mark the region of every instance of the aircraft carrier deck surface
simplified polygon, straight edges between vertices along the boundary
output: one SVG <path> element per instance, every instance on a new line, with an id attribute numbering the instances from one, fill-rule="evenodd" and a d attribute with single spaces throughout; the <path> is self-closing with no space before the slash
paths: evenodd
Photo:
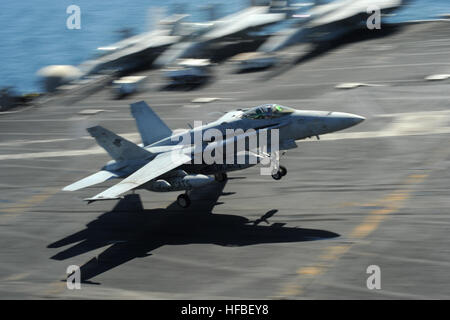
<path id="1" fill-rule="evenodd" d="M 57 96 L 31 109 L 0 115 L 0 298 L 79 298 L 218 299 L 254 298 L 321 299 L 387 299 L 450 298 L 450 292 L 450 85 L 449 81 L 424 81 L 425 77 L 434 74 L 450 74 L 450 22 L 438 21 L 405 26 L 386 36 L 337 46 L 315 57 L 279 70 L 239 74 L 227 62 L 214 69 L 216 81 L 192 91 L 160 90 L 162 82 L 159 71 L 141 72 L 148 76 L 143 92 L 121 100 L 113 100 L 111 90 L 106 89 L 81 97 L 76 93 Z M 173 128 L 184 128 L 195 120 L 211 121 L 219 116 L 219 112 L 271 102 L 298 108 L 349 112 L 367 117 L 366 121 L 351 129 L 301 142 L 281 160 L 289 172 L 280 182 L 259 174 L 259 167 L 232 173 L 226 184 L 216 183 L 207 190 L 197 193 L 198 198 L 189 210 L 178 208 L 174 202 L 178 193 L 155 193 L 140 191 L 120 201 L 85 203 L 82 199 L 96 194 L 116 181 L 75 192 L 62 192 L 61 188 L 99 169 L 109 158 L 86 133 L 87 127 L 99 124 L 140 143 L 128 104 L 143 99 Z M 68 265 L 82 265 L 82 290 L 67 290 L 65 280 Z M 381 268 L 381 290 L 370 290 L 366 287 L 367 269 L 372 264 Z M 357 82 L 371 85 L 345 90 L 334 87 L 345 82 Z M 208 104 L 191 102 L 202 97 L 221 98 Z M 88 109 L 103 109 L 100 113 L 88 115 L 79 112 Z M 294 57 L 303 46 L 289 48 L 287 53 Z"/>

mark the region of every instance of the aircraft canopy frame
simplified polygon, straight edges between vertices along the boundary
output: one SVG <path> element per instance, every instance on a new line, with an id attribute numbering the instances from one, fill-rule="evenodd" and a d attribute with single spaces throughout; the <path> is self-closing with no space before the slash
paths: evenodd
<path id="1" fill-rule="evenodd" d="M 277 104 L 264 104 L 249 109 L 245 111 L 242 115 L 243 118 L 256 119 L 272 119 L 281 117 L 287 115 L 292 114 L 295 110 L 291 108 Z"/>

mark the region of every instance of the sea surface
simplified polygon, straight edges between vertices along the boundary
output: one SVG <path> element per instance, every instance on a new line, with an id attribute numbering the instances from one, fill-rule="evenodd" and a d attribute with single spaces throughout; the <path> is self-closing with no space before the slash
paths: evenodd
<path id="1" fill-rule="evenodd" d="M 168 6 L 166 12 L 169 14 L 182 9 L 191 15 L 190 20 L 195 21 L 205 21 L 208 16 L 204 7 L 209 4 L 219 3 L 218 1 L 204 0 L 189 1 L 185 0 L 168 0 L 164 1 L 146 0 L 27 0 L 11 1 L 1 0 L 0 5 L 0 88 L 11 85 L 17 93 L 37 92 L 42 91 L 36 73 L 42 67 L 55 64 L 65 64 L 78 65 L 83 61 L 93 57 L 96 48 L 111 44 L 121 39 L 118 31 L 127 28 L 137 33 L 151 29 L 157 16 L 155 12 L 161 5 Z M 398 11 L 396 17 L 388 18 L 397 21 L 402 21 L 422 19 L 431 19 L 441 14 L 450 13 L 450 0 L 411 0 L 408 5 Z M 81 30 L 69 30 L 66 26 L 66 21 L 69 16 L 66 12 L 67 7 L 74 4 L 81 8 Z M 229 0 L 220 4 L 220 15 L 226 15 L 240 10 L 248 6 L 249 0 Z"/>

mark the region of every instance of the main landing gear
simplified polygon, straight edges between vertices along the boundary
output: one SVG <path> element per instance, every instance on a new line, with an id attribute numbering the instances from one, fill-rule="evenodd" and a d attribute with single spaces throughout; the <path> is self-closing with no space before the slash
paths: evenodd
<path id="1" fill-rule="evenodd" d="M 181 194 L 177 197 L 177 204 L 182 208 L 188 208 L 191 204 L 191 200 L 189 196 L 189 190 L 187 193 Z M 216 181 L 221 182 L 223 182 L 227 180 L 228 179 L 227 174 L 222 172 L 223 173 L 216 173 L 214 176 Z"/>
<path id="2" fill-rule="evenodd" d="M 222 172 L 223 173 L 216 173 L 214 176 L 215 180 L 219 182 L 223 182 L 227 180 L 228 179 L 227 174 Z"/>
<path id="3" fill-rule="evenodd" d="M 286 167 L 282 166 L 279 166 L 278 170 L 273 175 L 272 173 L 272 178 L 276 180 L 280 180 L 281 178 L 287 174 L 287 170 Z"/>
<path id="4" fill-rule="evenodd" d="M 180 207 L 185 208 L 189 207 L 191 203 L 190 197 L 186 194 L 182 194 L 177 197 L 177 203 Z"/>

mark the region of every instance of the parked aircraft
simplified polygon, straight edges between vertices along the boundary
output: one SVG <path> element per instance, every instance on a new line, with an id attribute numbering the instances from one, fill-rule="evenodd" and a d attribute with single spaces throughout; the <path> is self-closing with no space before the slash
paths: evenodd
<path id="1" fill-rule="evenodd" d="M 215 42 L 233 39 L 248 39 L 249 33 L 257 31 L 267 26 L 278 23 L 286 19 L 286 13 L 272 12 L 269 6 L 252 6 L 250 7 L 217 20 L 210 21 L 206 23 L 190 23 L 188 22 L 180 24 L 180 29 L 186 29 L 190 30 L 194 27 L 196 32 L 190 31 L 189 36 L 172 46 L 155 60 L 155 65 L 160 66 L 166 66 L 181 58 L 198 57 L 199 53 L 205 51 Z"/>
<path id="2" fill-rule="evenodd" d="M 402 7 L 405 0 L 337 0 L 329 3 L 316 5 L 307 11 L 295 16 L 291 21 L 291 26 L 277 32 L 268 39 L 258 50 L 262 52 L 276 52 L 288 46 L 301 42 L 310 42 L 315 43 L 333 40 L 362 26 L 366 27 L 367 22 L 377 9 L 380 14 L 388 14 Z"/>

